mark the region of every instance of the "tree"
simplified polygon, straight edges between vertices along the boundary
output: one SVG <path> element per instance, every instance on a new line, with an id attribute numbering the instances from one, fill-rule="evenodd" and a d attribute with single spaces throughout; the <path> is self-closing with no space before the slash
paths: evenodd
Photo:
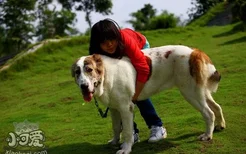
<path id="1" fill-rule="evenodd" d="M 196 19 L 203 15 L 212 7 L 219 3 L 225 1 L 223 0 L 192 0 L 191 3 L 194 7 L 190 8 L 188 11 L 188 15 L 190 19 L 191 20 Z"/>
<path id="2" fill-rule="evenodd" d="M 111 11 L 113 5 L 111 1 L 112 0 L 58 0 L 62 5 L 65 8 L 71 10 L 73 8 L 74 8 L 78 11 L 84 11 L 86 15 L 85 14 L 85 19 L 91 29 L 92 26 L 91 17 L 91 13 L 94 11 L 100 13 L 104 15 L 108 15 L 113 13 Z"/>
<path id="3" fill-rule="evenodd" d="M 144 7 L 136 12 L 131 13 L 130 16 L 134 17 L 132 18 L 134 19 L 126 21 L 131 24 L 133 25 L 131 26 L 133 26 L 135 30 L 144 30 L 148 29 L 149 24 L 151 19 L 152 18 L 154 17 L 157 11 L 153 7 L 151 4 L 145 4 Z"/>
<path id="4" fill-rule="evenodd" d="M 62 9 L 62 10 L 55 13 L 55 17 L 54 20 L 56 33 L 54 34 L 61 36 L 65 36 L 75 34 L 79 33 L 78 32 L 78 30 L 74 28 L 75 23 L 74 23 L 76 16 L 76 14 L 68 10 L 64 9 Z"/>
<path id="5" fill-rule="evenodd" d="M 49 0 L 51 1 L 39 1 L 37 16 L 39 21 L 38 24 L 36 34 L 37 37 L 38 35 L 38 40 L 40 41 L 49 38 L 53 38 L 56 36 L 66 36 L 70 34 L 76 33 L 78 32 L 74 27 L 73 29 L 74 23 L 74 19 L 75 21 L 76 14 L 71 12 L 70 10 L 63 9 L 59 11 L 56 11 L 56 7 L 54 7 L 51 11 L 48 7 L 48 3 L 49 4 L 53 1 Z"/>
<path id="6" fill-rule="evenodd" d="M 52 11 L 48 9 L 48 5 L 53 1 L 51 0 L 40 0 L 42 1 L 38 1 L 38 5 L 36 14 L 38 22 L 36 33 L 37 38 L 38 36 L 38 41 L 44 40 L 45 39 L 54 37 L 55 33 L 55 30 L 53 20 L 55 8 Z"/>
<path id="7" fill-rule="evenodd" d="M 165 29 L 168 28 L 176 27 L 180 19 L 173 14 L 172 13 L 168 13 L 168 11 L 163 11 L 160 15 L 156 16 L 156 11 L 151 4 L 145 4 L 144 7 L 136 12 L 134 12 L 130 14 L 133 18 L 133 19 L 126 22 L 131 23 L 134 28 L 134 29 L 139 31 L 144 30 Z"/>
<path id="8" fill-rule="evenodd" d="M 233 16 L 235 19 L 236 20 L 240 20 L 244 22 L 245 24 L 246 22 L 246 0 L 234 0 L 236 1 L 231 1 L 232 5 L 233 4 L 232 8 L 232 12 Z"/>
<path id="9" fill-rule="evenodd" d="M 35 19 L 34 12 L 35 4 L 36 0 L 27 0 L 23 1 L 13 0 L 1 0 L 0 3 L 0 15 L 1 43 L 0 41 L 2 48 L 3 51 L 8 53 L 13 52 L 17 52 L 24 48 L 25 46 L 29 44 L 32 38 L 34 31 L 34 27 L 32 21 L 33 23 Z"/>

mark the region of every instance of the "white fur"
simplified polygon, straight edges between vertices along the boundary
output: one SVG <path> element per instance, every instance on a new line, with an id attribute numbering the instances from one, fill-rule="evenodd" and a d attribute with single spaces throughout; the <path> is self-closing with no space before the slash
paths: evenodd
<path id="1" fill-rule="evenodd" d="M 201 73 L 202 75 L 202 84 L 198 84 L 194 78 L 190 73 L 189 58 L 194 49 L 184 46 L 179 46 L 171 45 L 169 46 L 165 46 L 143 50 L 145 55 L 151 58 L 152 62 L 152 74 L 141 93 L 138 100 L 144 100 L 161 91 L 169 89 L 176 86 L 187 101 L 202 114 L 206 124 L 206 129 L 205 133 L 199 136 L 199 140 L 207 140 L 212 139 L 215 118 L 216 118 L 217 124 L 216 128 L 225 128 L 225 123 L 221 108 L 213 99 L 211 93 L 216 91 L 218 84 L 217 82 L 209 82 L 208 79 L 216 70 L 213 64 L 203 64 Z M 121 149 L 116 153 L 123 153 L 127 154 L 131 152 L 131 148 L 133 144 L 133 138 L 132 134 L 133 126 L 133 108 L 134 106 L 131 100 L 135 90 L 136 72 L 128 58 L 124 58 L 120 60 L 110 58 L 106 56 L 101 56 L 102 58 L 105 70 L 104 75 L 101 79 L 101 83 L 98 88 L 93 87 L 94 79 L 91 79 L 82 72 L 78 80 L 76 81 L 79 85 L 85 82 L 90 85 L 89 87 L 91 91 L 95 90 L 94 96 L 99 97 L 100 102 L 109 107 L 111 112 L 114 136 L 110 143 L 115 144 L 119 142 L 121 129 L 121 119 L 122 121 L 123 129 L 122 131 L 124 142 Z M 83 61 L 86 56 L 80 59 L 76 64 L 82 68 L 83 68 Z M 171 54 L 167 55 L 170 50 Z"/>

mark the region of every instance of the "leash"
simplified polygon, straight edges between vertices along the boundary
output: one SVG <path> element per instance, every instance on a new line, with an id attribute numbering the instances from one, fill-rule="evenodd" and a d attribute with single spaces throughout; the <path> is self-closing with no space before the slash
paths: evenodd
<path id="1" fill-rule="evenodd" d="M 108 113 L 109 108 L 108 106 L 106 110 L 104 114 L 101 108 L 100 108 L 98 103 L 95 97 L 93 97 L 95 102 L 96 108 L 97 106 L 98 112 L 99 112 L 101 117 L 104 118 L 108 117 L 107 116 L 107 112 Z"/>

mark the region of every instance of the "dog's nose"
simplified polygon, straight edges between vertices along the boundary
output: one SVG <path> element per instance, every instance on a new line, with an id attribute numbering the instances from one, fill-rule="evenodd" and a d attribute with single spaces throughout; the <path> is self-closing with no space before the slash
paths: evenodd
<path id="1" fill-rule="evenodd" d="M 82 84 L 80 85 L 81 89 L 88 89 L 88 84 Z"/>

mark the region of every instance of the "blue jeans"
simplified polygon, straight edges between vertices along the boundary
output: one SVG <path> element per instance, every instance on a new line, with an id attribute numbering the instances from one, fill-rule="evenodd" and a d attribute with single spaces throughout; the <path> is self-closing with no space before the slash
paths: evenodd
<path id="1" fill-rule="evenodd" d="M 157 114 L 153 105 L 150 99 L 145 99 L 147 100 L 137 101 L 136 105 L 137 105 L 143 118 L 144 118 L 146 125 L 147 123 L 148 128 L 151 128 L 151 126 L 162 126 L 162 124 L 163 124 L 161 120 Z M 143 49 L 150 48 L 149 42 L 148 42 L 146 38 L 146 43 L 143 48 Z M 134 121 L 134 129 L 137 134 L 140 131 L 137 129 L 137 125 Z"/>
<path id="2" fill-rule="evenodd" d="M 148 99 L 141 101 L 137 101 L 137 104 L 136 104 L 138 107 L 142 116 L 144 119 L 149 129 L 150 128 L 152 127 L 150 126 L 162 126 L 162 124 L 163 124 L 161 120 L 157 114 L 153 105 L 150 99 Z"/>

